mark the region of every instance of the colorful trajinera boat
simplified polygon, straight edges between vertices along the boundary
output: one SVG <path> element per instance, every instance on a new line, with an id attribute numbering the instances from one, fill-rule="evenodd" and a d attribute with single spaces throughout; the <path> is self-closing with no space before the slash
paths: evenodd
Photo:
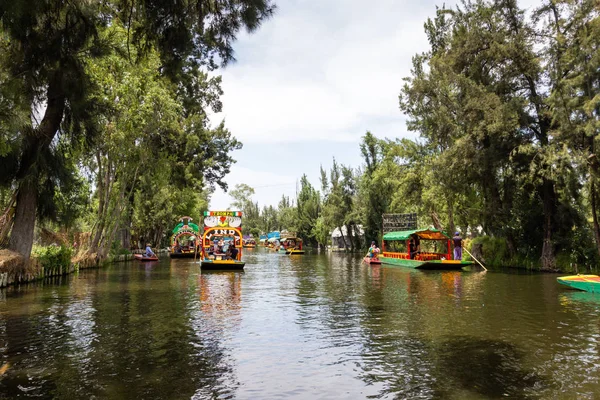
<path id="1" fill-rule="evenodd" d="M 451 238 L 443 232 L 435 229 L 419 229 L 415 230 L 411 230 L 385 233 L 383 237 L 382 251 L 379 256 L 380 261 L 384 264 L 421 269 L 460 269 L 465 266 L 472 265 L 472 261 L 453 260 L 451 242 Z"/>
<path id="2" fill-rule="evenodd" d="M 267 246 L 267 242 L 268 238 L 266 234 L 263 234 L 259 236 L 259 240 L 258 244 L 261 246 Z"/>
<path id="3" fill-rule="evenodd" d="M 193 258 L 199 255 L 199 251 L 197 244 L 200 233 L 198 225 L 192 222 L 192 218 L 188 216 L 185 216 L 180 218 L 180 222 L 172 231 L 172 235 L 170 240 L 169 255 L 172 258 Z"/>
<path id="4" fill-rule="evenodd" d="M 305 253 L 303 246 L 302 240 L 294 235 L 296 234 L 286 234 L 282 235 L 280 252 L 282 252 L 282 247 L 285 254 L 292 255 L 300 255 Z"/>
<path id="5" fill-rule="evenodd" d="M 242 213 L 238 211 L 204 211 L 204 230 L 201 243 L 201 266 L 202 270 L 242 270 L 246 264 L 241 260 L 242 256 Z"/>
<path id="6" fill-rule="evenodd" d="M 600 293 L 600 276 L 596 275 L 574 275 L 572 276 L 566 276 L 557 278 L 558 283 L 565 285 L 571 288 L 589 292 L 594 293 Z"/>
<path id="7" fill-rule="evenodd" d="M 251 237 L 243 239 L 243 248 L 254 248 L 257 246 L 256 241 L 252 238 Z"/>

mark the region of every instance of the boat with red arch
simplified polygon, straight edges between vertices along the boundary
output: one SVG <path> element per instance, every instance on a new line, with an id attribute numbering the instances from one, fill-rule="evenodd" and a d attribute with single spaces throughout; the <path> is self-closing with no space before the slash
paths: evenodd
<path id="1" fill-rule="evenodd" d="M 201 270 L 242 270 L 246 264 L 242 260 L 243 243 L 242 228 L 242 212 L 238 211 L 204 211 L 204 229 L 201 242 L 198 244 L 201 250 L 200 257 Z"/>

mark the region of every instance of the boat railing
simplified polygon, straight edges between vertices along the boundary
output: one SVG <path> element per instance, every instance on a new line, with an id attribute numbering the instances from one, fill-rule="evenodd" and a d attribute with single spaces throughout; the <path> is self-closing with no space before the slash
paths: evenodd
<path id="1" fill-rule="evenodd" d="M 443 253 L 418 253 L 414 259 L 424 261 L 439 260 L 448 255 Z M 388 252 L 384 252 L 380 255 L 387 258 L 406 259 L 410 259 L 409 255 L 408 253 Z"/>

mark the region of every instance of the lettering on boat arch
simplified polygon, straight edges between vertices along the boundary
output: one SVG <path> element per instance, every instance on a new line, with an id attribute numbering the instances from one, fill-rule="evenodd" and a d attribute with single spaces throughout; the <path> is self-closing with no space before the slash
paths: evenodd
<path id="1" fill-rule="evenodd" d="M 242 212 L 238 211 L 204 211 L 204 228 L 205 230 L 216 227 L 223 228 L 236 228 L 241 230 L 242 222 Z"/>

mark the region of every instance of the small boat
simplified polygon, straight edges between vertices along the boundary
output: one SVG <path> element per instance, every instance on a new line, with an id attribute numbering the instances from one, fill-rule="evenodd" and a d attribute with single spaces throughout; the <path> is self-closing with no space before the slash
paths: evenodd
<path id="1" fill-rule="evenodd" d="M 364 262 L 371 265 L 381 265 L 381 260 L 378 258 L 373 258 L 366 256 L 365 258 L 364 256 L 363 262 Z"/>
<path id="2" fill-rule="evenodd" d="M 146 257 L 145 255 L 141 254 L 134 254 L 134 258 L 137 260 L 142 261 L 158 261 L 158 257 L 156 256 Z"/>
<path id="3" fill-rule="evenodd" d="M 596 275 L 574 275 L 570 276 L 566 276 L 557 278 L 557 282 L 571 288 L 585 291 L 593 293 L 600 293 L 600 276 Z"/>

